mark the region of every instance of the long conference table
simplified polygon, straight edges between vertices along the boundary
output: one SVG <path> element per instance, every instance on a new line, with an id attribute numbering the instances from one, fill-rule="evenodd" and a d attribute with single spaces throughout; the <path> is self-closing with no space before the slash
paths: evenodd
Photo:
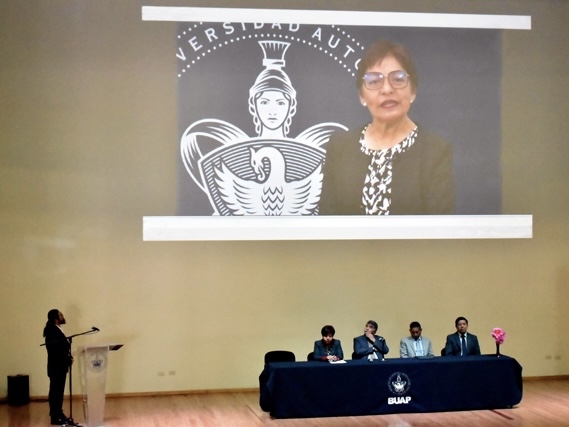
<path id="1" fill-rule="evenodd" d="M 466 357 L 436 357 L 428 359 L 387 359 L 383 361 L 349 360 L 342 364 L 334 364 L 318 361 L 268 363 L 260 376 L 260 407 L 276 418 L 328 417 L 465 410 L 510 408 L 522 400 L 522 368 L 516 360 L 507 356 L 483 355 Z"/>

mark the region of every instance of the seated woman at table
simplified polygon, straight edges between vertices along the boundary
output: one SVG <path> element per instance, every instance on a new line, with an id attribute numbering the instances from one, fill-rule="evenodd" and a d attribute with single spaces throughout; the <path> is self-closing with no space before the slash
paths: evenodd
<path id="1" fill-rule="evenodd" d="M 331 325 L 325 325 L 321 330 L 322 339 L 314 343 L 314 360 L 331 361 L 343 360 L 343 351 L 339 340 L 334 339 L 335 331 L 334 327 Z"/>

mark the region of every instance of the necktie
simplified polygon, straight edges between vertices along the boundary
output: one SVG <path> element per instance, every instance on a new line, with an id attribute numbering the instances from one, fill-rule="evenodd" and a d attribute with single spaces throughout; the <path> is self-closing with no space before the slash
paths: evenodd
<path id="1" fill-rule="evenodd" d="M 466 356 L 468 355 L 467 350 L 465 336 L 463 335 L 461 335 L 461 350 L 462 356 Z"/>

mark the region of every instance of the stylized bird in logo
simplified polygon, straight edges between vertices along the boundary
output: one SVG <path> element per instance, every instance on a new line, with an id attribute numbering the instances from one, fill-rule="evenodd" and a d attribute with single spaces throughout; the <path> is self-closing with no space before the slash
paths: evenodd
<path id="1" fill-rule="evenodd" d="M 250 164 L 258 180 L 246 180 L 236 175 L 222 162 L 220 168 L 215 168 L 215 181 L 218 186 L 221 197 L 233 215 L 308 215 L 315 214 L 321 192 L 322 178 L 322 165 L 318 166 L 310 175 L 300 180 L 287 182 L 285 178 L 285 160 L 281 152 L 273 147 L 262 147 L 257 150 L 250 148 Z M 265 162 L 268 162 L 269 170 L 268 175 L 266 171 Z"/>
<path id="2" fill-rule="evenodd" d="M 396 381 L 392 382 L 392 385 L 396 393 L 400 393 L 404 391 L 406 385 L 406 381 L 402 381 L 400 376 L 398 374 Z"/>

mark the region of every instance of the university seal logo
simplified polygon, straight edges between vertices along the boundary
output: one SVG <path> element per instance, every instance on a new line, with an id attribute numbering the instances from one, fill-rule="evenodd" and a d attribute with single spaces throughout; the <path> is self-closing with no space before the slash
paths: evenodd
<path id="1" fill-rule="evenodd" d="M 91 356 L 87 363 L 88 368 L 92 371 L 97 372 L 101 372 L 106 368 L 107 364 L 107 355 L 102 352 L 95 352 L 90 354 Z"/>
<path id="2" fill-rule="evenodd" d="M 243 24 L 226 24 L 220 28 L 196 26 L 193 32 L 181 32 L 178 51 L 181 109 L 192 115 L 180 114 L 180 120 L 187 123 L 186 128 L 181 122 L 180 157 L 185 171 L 194 187 L 207 198 L 211 215 L 316 215 L 322 186 L 322 170 L 325 157 L 325 145 L 334 131 L 347 131 L 347 126 L 337 121 L 313 122 L 298 132 L 292 133 L 292 124 L 301 108 L 302 99 L 307 99 L 306 83 L 300 83 L 302 96 L 293 82 L 298 76 L 300 61 L 295 54 L 302 49 L 306 51 L 307 39 L 314 55 L 326 55 L 328 68 L 332 65 L 340 69 L 342 77 L 353 87 L 353 76 L 355 72 L 356 50 L 346 43 L 358 44 L 344 35 L 344 42 L 329 29 L 332 35 L 325 41 L 322 28 L 312 28 L 303 33 L 299 25 L 282 26 L 274 23 L 270 31 L 256 25 L 249 29 Z M 260 58 L 256 64 L 239 65 L 234 58 L 222 61 L 221 49 L 237 49 L 241 46 L 249 51 L 248 56 Z M 224 104 L 217 108 L 220 97 L 214 90 L 227 91 L 227 101 L 236 107 L 228 110 Z M 297 59 L 293 74 L 287 70 L 288 56 Z M 314 71 L 325 81 L 329 70 Z M 234 74 L 224 72 L 231 67 L 244 70 Z M 330 119 L 342 120 L 340 115 L 331 112 Z M 191 80 L 195 68 L 199 78 Z M 235 85 L 226 82 L 234 76 Z M 311 119 L 303 114 L 302 123 Z M 209 93 L 204 90 L 204 85 L 212 88 Z M 211 104 L 203 101 L 211 95 Z M 211 66 L 210 73 L 202 71 Z M 203 107 L 192 107 L 194 102 Z M 328 105 L 321 104 L 324 112 Z M 314 117 L 326 116 L 321 112 Z M 211 57 L 211 64 L 206 64 Z"/>
<path id="3" fill-rule="evenodd" d="M 409 389 L 411 385 L 411 382 L 409 378 L 405 373 L 400 372 L 396 372 L 390 376 L 388 380 L 388 387 L 390 391 L 394 394 L 398 395 L 402 395 L 406 393 Z"/>

